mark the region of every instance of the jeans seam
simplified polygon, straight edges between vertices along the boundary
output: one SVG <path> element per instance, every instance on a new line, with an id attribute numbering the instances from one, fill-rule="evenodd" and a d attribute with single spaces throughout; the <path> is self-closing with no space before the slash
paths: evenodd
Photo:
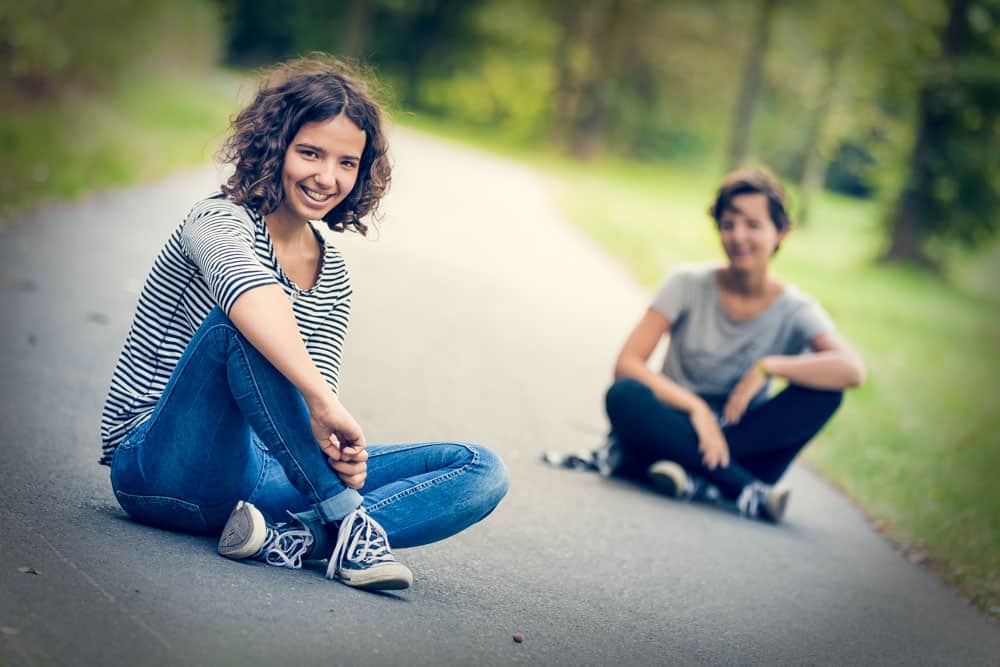
<path id="1" fill-rule="evenodd" d="M 137 428 L 143 424 L 149 424 L 147 431 L 153 428 L 159 416 L 162 411 L 160 407 L 168 402 L 170 397 L 174 391 L 174 386 L 168 382 L 169 388 L 169 392 L 165 389 L 157 400 L 157 404 L 149 418 L 133 428 Z M 191 355 L 198 350 L 211 333 L 220 328 L 227 329 L 227 325 L 223 324 L 211 326 L 198 341 Z M 184 368 L 180 368 L 180 361 L 174 368 L 171 373 L 172 375 L 182 373 L 184 369 L 190 362 L 190 357 L 185 359 L 182 354 L 182 360 L 184 363 Z"/>
<path id="2" fill-rule="evenodd" d="M 366 512 L 374 512 L 396 501 L 435 485 L 445 482 L 467 472 L 468 469 L 478 464 L 480 460 L 480 455 L 477 449 L 465 445 L 461 445 L 473 454 L 472 460 L 468 463 L 459 468 L 420 483 L 382 500 L 375 504 L 365 508 Z"/>
<path id="3" fill-rule="evenodd" d="M 308 486 L 313 498 L 319 498 L 319 494 L 312 482 L 305 474 L 299 463 L 291 453 L 283 437 L 275 426 L 274 421 L 266 404 L 261 397 L 260 387 L 248 359 L 241 340 L 236 336 L 235 341 L 245 366 L 246 372 L 253 386 L 253 397 L 261 411 L 265 415 L 270 431 L 274 433 L 276 439 L 287 457 L 293 464 L 299 476 Z M 321 502 L 326 499 L 319 499 L 312 502 Z"/>

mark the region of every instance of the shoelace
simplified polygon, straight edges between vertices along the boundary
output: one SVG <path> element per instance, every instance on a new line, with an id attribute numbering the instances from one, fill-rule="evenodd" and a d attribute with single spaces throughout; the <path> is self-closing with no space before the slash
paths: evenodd
<path id="1" fill-rule="evenodd" d="M 301 568 L 303 558 L 313 544 L 314 539 L 309 530 L 288 527 L 288 524 L 278 524 L 276 527 L 267 527 L 267 536 L 258 557 L 273 566 L 281 566 L 296 569 Z"/>
<path id="2" fill-rule="evenodd" d="M 337 541 L 328 563 L 327 578 L 333 578 L 337 569 L 347 562 L 371 565 L 383 562 L 392 562 L 394 559 L 389 548 L 387 536 L 383 528 L 368 515 L 363 508 L 359 508 L 346 516 L 342 521 Z"/>
<path id="3" fill-rule="evenodd" d="M 764 502 L 767 489 L 758 482 L 753 482 L 745 487 L 741 493 L 737 501 L 737 506 L 741 515 L 749 517 L 758 517 L 761 504 Z"/>

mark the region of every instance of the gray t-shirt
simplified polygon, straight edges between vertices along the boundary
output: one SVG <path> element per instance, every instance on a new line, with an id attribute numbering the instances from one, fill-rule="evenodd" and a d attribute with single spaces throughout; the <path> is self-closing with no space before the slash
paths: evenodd
<path id="1" fill-rule="evenodd" d="M 785 285 L 782 292 L 764 312 L 748 320 L 734 320 L 725 310 L 721 302 L 713 266 L 682 267 L 666 276 L 650 306 L 671 321 L 670 342 L 663 368 L 664 375 L 701 396 L 721 398 L 727 396 L 749 368 L 762 357 L 770 355 L 794 355 L 808 351 L 810 342 L 815 336 L 835 330 L 831 318 L 815 300 L 791 285 Z M 768 386 L 753 399 L 751 407 L 766 399 Z"/>

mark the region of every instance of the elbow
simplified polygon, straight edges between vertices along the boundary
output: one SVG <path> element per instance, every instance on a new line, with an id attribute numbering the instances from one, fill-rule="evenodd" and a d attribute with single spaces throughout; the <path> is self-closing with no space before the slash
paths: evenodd
<path id="1" fill-rule="evenodd" d="M 867 371 L 865 366 L 860 360 L 856 360 L 851 366 L 847 379 L 847 388 L 853 388 L 858 387 L 864 383 L 867 375 Z"/>
<path id="2" fill-rule="evenodd" d="M 635 373 L 632 369 L 635 361 L 626 356 L 619 356 L 615 364 L 613 371 L 613 379 L 617 381 L 625 378 L 634 377 Z"/>

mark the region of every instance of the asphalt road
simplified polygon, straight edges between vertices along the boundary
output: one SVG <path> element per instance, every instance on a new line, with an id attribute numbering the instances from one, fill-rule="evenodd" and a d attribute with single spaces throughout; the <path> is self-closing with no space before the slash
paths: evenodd
<path id="1" fill-rule="evenodd" d="M 343 370 L 342 400 L 365 427 L 370 442 L 458 438 L 488 444 L 503 456 L 512 474 L 511 492 L 494 515 L 456 538 L 399 554 L 416 573 L 415 586 L 399 595 L 368 594 L 325 580 L 319 570 L 291 571 L 230 561 L 216 555 L 213 540 L 159 531 L 130 522 L 111 495 L 106 468 L 99 466 L 98 418 L 115 357 L 128 326 L 137 291 L 158 248 L 195 199 L 215 189 L 216 169 L 193 170 L 160 182 L 44 207 L 0 228 L 0 341 L 0 452 L 0 663 L 7 665 L 427 665 L 870 664 L 995 665 L 1000 663 L 999 627 L 906 560 L 872 531 L 850 503 L 801 467 L 787 477 L 793 492 L 787 523 L 776 527 L 661 498 L 642 488 L 539 464 L 540 452 L 591 446 L 606 428 L 601 405 L 614 354 L 649 297 L 623 271 L 559 217 L 543 178 L 522 166 L 421 136 L 396 132 L 394 184 L 375 240 L 337 238 L 353 270 L 355 312 Z"/>

